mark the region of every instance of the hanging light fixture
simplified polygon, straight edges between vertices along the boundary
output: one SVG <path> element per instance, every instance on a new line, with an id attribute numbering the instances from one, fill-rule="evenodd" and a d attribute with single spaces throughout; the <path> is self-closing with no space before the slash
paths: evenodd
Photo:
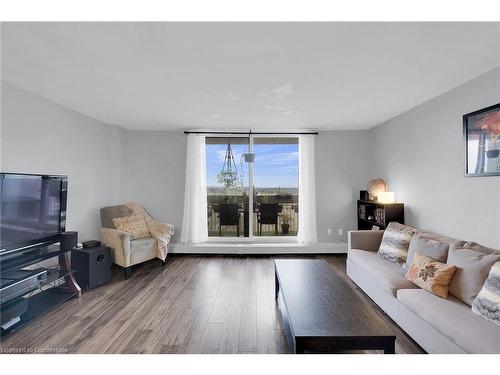
<path id="1" fill-rule="evenodd" d="M 230 142 L 230 138 L 228 138 L 228 142 L 225 154 L 223 166 L 221 170 L 217 176 L 218 182 L 223 185 L 226 191 L 232 188 L 242 188 L 242 179 L 238 172 L 234 158 Z"/>
<path id="2" fill-rule="evenodd" d="M 248 163 L 253 163 L 255 160 L 256 154 L 254 153 L 247 152 L 242 154 L 244 161 Z M 252 131 L 251 133 L 251 129 L 249 132 L 249 138 L 250 138 Z"/>

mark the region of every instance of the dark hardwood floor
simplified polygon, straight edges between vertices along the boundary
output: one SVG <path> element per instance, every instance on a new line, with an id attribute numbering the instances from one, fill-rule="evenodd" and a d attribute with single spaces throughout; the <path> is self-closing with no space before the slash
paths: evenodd
<path id="1" fill-rule="evenodd" d="M 158 261 L 151 261 L 135 268 L 130 279 L 124 280 L 121 270 L 116 269 L 111 283 L 100 287 L 62 305 L 25 327 L 2 340 L 2 352 L 24 352 L 29 351 L 67 353 L 287 353 L 287 347 L 280 316 L 274 298 L 274 270 L 273 259 L 284 256 L 179 256 L 169 256 L 166 266 L 161 267 Z M 421 353 L 422 349 L 379 309 L 345 274 L 345 255 L 314 256 L 323 259 L 345 279 L 364 301 L 382 316 L 397 336 L 396 353 Z"/>

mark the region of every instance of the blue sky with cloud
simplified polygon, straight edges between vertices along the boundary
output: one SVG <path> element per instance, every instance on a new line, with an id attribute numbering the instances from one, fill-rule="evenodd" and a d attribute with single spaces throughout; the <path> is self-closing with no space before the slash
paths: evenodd
<path id="1" fill-rule="evenodd" d="M 256 159 L 254 163 L 254 185 L 257 187 L 291 187 L 298 188 L 298 144 L 256 144 L 253 149 L 256 154 Z M 222 145 L 206 144 L 207 178 L 207 182 L 208 186 L 220 186 L 217 182 L 217 175 L 222 168 L 227 145 Z M 245 152 L 246 146 L 244 145 L 235 144 L 231 145 L 238 172 L 241 173 L 243 168 L 244 185 L 248 187 L 248 164 L 244 162 L 240 163 L 241 155 Z"/>

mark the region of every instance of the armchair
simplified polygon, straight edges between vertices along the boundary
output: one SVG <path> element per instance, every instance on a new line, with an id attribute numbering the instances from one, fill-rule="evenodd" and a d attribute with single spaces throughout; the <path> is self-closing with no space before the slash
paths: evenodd
<path id="1" fill-rule="evenodd" d="M 137 264 L 156 258 L 158 254 L 158 244 L 156 239 L 151 237 L 136 239 L 131 239 L 130 234 L 116 229 L 113 223 L 113 218 L 122 217 L 132 215 L 132 210 L 126 205 L 111 206 L 100 208 L 101 226 L 100 233 L 102 242 L 111 248 L 112 262 L 124 268 L 125 279 L 129 277 L 131 272 L 131 267 Z M 165 233 L 174 234 L 174 226 L 164 223 L 156 223 Z"/>

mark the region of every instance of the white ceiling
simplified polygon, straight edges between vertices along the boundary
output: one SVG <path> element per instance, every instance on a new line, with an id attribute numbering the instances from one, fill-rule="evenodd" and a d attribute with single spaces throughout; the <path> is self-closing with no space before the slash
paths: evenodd
<path id="1" fill-rule="evenodd" d="M 2 23 L 2 79 L 99 120 L 131 129 L 242 129 L 362 129 L 372 127 L 500 65 L 500 23 L 7 23 Z"/>

